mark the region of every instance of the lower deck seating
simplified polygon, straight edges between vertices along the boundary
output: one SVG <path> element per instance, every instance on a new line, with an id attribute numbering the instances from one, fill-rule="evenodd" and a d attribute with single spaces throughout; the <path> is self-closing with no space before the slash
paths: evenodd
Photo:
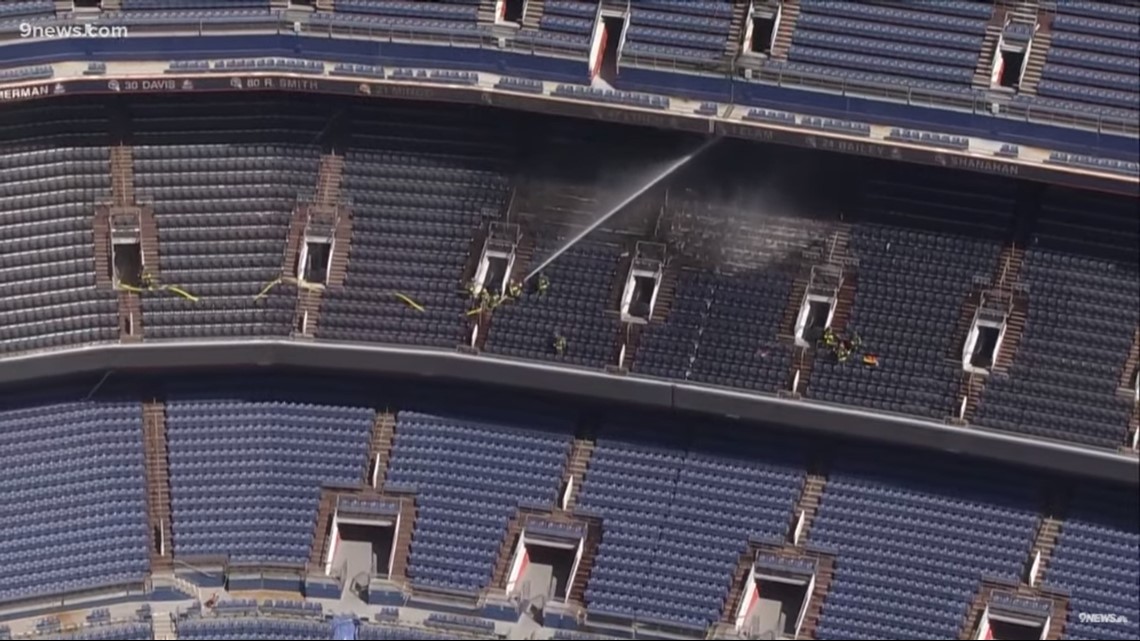
<path id="1" fill-rule="evenodd" d="M 809 537 L 811 543 L 837 549 L 834 577 L 823 607 L 817 634 L 821 638 L 882 638 L 937 639 L 956 638 L 984 575 L 1016 581 L 1030 554 L 1039 521 L 1037 487 L 1021 475 L 926 455 L 917 460 L 913 454 L 901 456 L 855 448 L 846 451 L 831 469 Z"/>
<path id="2" fill-rule="evenodd" d="M 186 618 L 176 622 L 176 628 L 179 639 L 208 641 L 217 640 L 231 640 L 278 639 L 290 641 L 313 641 L 332 638 L 332 625 L 327 622 L 279 619 L 264 617 L 219 617 L 215 618 Z"/>
<path id="3" fill-rule="evenodd" d="M 647 442 L 644 435 L 613 427 L 600 436 L 586 474 L 579 507 L 603 516 L 603 535 L 596 562 L 585 596 L 589 612 L 703 630 L 721 616 L 732 574 L 751 537 L 782 537 L 803 482 L 804 470 L 799 454 L 776 442 L 731 438 L 711 430 L 696 429 L 697 439 L 687 447 L 657 437 Z"/>
<path id="4" fill-rule="evenodd" d="M 0 402 L 0 557 L 0 602 L 141 583 L 148 573 L 148 533 L 143 468 L 141 404 L 124 401 L 35 399 L 5 398 Z"/>
<path id="5" fill-rule="evenodd" d="M 1069 614 L 1064 631 L 1064 639 L 1101 639 L 1126 640 L 1140 637 L 1140 552 L 1140 521 L 1134 493 L 1113 488 L 1090 488 L 1080 487 L 1070 502 L 1070 511 L 1061 525 L 1061 532 L 1044 577 L 1044 583 L 1070 592 Z M 1096 613 L 1120 617 L 1114 621 L 1097 622 L 1084 619 L 1079 615 Z"/>
<path id="6" fill-rule="evenodd" d="M 554 423 L 549 431 L 530 429 L 539 425 L 514 424 L 404 411 L 398 417 L 387 483 L 415 486 L 418 509 L 407 572 L 414 585 L 473 592 L 488 586 L 507 523 L 521 503 L 553 506 L 569 448 L 570 426 Z"/>
<path id="7" fill-rule="evenodd" d="M 361 477 L 375 412 L 367 407 L 337 404 L 319 397 L 313 399 L 303 388 L 290 395 L 281 389 L 257 390 L 256 384 L 233 382 L 233 390 L 175 391 L 166 404 L 174 552 L 175 556 L 224 555 L 234 562 L 302 563 L 308 558 L 322 482 L 353 483 Z"/>
<path id="8" fill-rule="evenodd" d="M 154 639 L 150 623 L 136 622 L 134 623 L 114 623 L 110 624 L 86 626 L 78 630 L 39 638 L 49 638 L 64 641 L 141 641 Z"/>

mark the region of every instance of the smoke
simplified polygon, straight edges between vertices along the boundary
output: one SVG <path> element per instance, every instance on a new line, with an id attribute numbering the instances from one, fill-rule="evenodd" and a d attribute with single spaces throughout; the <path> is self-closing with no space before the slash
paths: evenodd
<path id="1" fill-rule="evenodd" d="M 617 201 L 611 204 L 595 203 L 596 211 L 600 214 L 579 232 L 573 236 L 533 269 L 524 280 L 529 280 L 539 273 L 548 265 L 577 243 L 620 213 L 656 186 L 680 170 L 715 144 L 719 139 L 713 138 L 702 143 L 700 147 L 679 158 L 675 159 L 647 174 L 645 179 L 638 182 L 630 189 L 624 192 L 614 192 L 607 200 L 612 200 L 614 195 L 617 195 Z"/>
<path id="2" fill-rule="evenodd" d="M 715 174 L 694 177 L 669 204 L 669 243 L 673 250 L 695 261 L 715 266 L 723 271 L 762 270 L 799 265 L 805 250 L 824 247 L 837 225 L 833 196 L 809 169 L 791 163 L 779 167 L 726 169 L 723 165 L 714 167 Z"/>

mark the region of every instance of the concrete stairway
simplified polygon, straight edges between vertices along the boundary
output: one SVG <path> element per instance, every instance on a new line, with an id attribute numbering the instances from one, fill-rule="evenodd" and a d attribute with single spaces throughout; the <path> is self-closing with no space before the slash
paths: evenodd
<path id="1" fill-rule="evenodd" d="M 1060 533 L 1061 525 L 1068 511 L 1069 495 L 1068 487 L 1054 487 L 1048 495 L 1043 509 L 1041 518 L 1029 556 L 1026 562 L 1025 575 L 1028 576 L 1035 558 L 1040 554 L 1040 561 L 1033 582 L 1035 586 L 1040 585 L 1041 579 L 1045 576 Z"/>
<path id="2" fill-rule="evenodd" d="M 782 4 L 782 14 L 770 55 L 772 60 L 785 60 L 791 47 L 793 34 L 801 12 L 799 0 L 785 0 Z"/>
<path id="3" fill-rule="evenodd" d="M 1135 331 L 1124 368 L 1122 370 L 1117 390 L 1118 394 L 1126 398 L 1134 398 L 1135 392 L 1134 383 L 1136 380 L 1137 372 L 1140 371 L 1140 326 Z"/>
<path id="4" fill-rule="evenodd" d="M 801 494 L 793 511 L 789 533 L 790 538 L 794 533 L 793 529 L 801 511 L 804 515 L 803 524 L 799 534 L 799 541 L 798 545 L 802 547 L 808 537 L 811 525 L 818 510 L 826 483 L 826 476 L 823 471 L 824 467 L 822 463 L 817 463 L 814 468 L 807 476 Z"/>
<path id="5" fill-rule="evenodd" d="M 581 605 L 585 605 L 585 591 L 594 566 L 596 562 L 597 553 L 602 535 L 602 523 L 594 519 L 586 519 L 588 527 L 583 547 L 583 553 L 576 572 L 572 580 L 572 586 L 566 601 L 570 603 Z"/>
<path id="6" fill-rule="evenodd" d="M 481 0 L 478 9 L 478 24 L 485 26 L 495 25 L 497 18 L 496 13 L 496 0 Z"/>
<path id="7" fill-rule="evenodd" d="M 319 503 L 307 567 L 308 572 L 313 574 L 322 573 L 325 559 L 328 549 L 328 541 L 337 502 L 340 492 L 324 489 Z"/>
<path id="8" fill-rule="evenodd" d="M 783 341 L 792 342 L 795 338 L 795 328 L 799 313 L 810 283 L 810 269 L 808 265 L 802 265 L 799 274 L 793 282 L 778 334 L 778 338 Z"/>
<path id="9" fill-rule="evenodd" d="M 725 45 L 725 54 L 727 58 L 732 59 L 742 53 L 743 37 L 745 30 L 750 2 L 736 2 L 733 10 L 729 33 Z"/>
<path id="10" fill-rule="evenodd" d="M 141 304 L 138 293 L 121 290 L 117 292 L 119 324 L 119 338 L 121 343 L 132 343 L 141 341 L 143 337 L 143 322 Z"/>
<path id="11" fill-rule="evenodd" d="M 166 640 L 175 640 L 179 638 L 172 618 L 172 613 L 168 611 L 163 610 L 152 612 L 152 638 L 157 641 Z"/>
<path id="12" fill-rule="evenodd" d="M 133 165 L 133 154 L 132 147 L 124 145 L 112 147 L 110 157 L 112 184 L 112 195 L 114 203 L 118 206 L 130 206 L 135 204 Z"/>
<path id="13" fill-rule="evenodd" d="M 393 413 L 385 411 L 377 413 L 373 426 L 369 450 L 364 473 L 364 485 L 372 487 L 374 478 L 376 490 L 382 490 L 391 455 L 396 419 Z"/>
<path id="14" fill-rule="evenodd" d="M 113 272 L 111 264 L 110 211 L 112 207 L 105 205 L 96 207 L 92 220 L 92 225 L 94 249 L 94 264 L 96 280 L 96 286 L 101 289 L 111 289 L 113 285 Z"/>
<path id="15" fill-rule="evenodd" d="M 336 217 L 334 233 L 334 238 L 327 279 L 327 287 L 333 289 L 341 289 L 344 285 L 351 252 L 351 245 L 353 230 L 353 218 L 351 206 L 339 205 L 336 209 Z"/>
<path id="16" fill-rule="evenodd" d="M 299 288 L 295 312 L 293 336 L 309 338 L 315 337 L 320 316 L 320 307 L 322 292 L 303 288 Z"/>
<path id="17" fill-rule="evenodd" d="M 322 154 L 320 160 L 315 204 L 326 207 L 335 206 L 341 199 L 341 188 L 343 176 L 344 158 L 335 154 Z"/>
<path id="18" fill-rule="evenodd" d="M 977 89 L 988 90 L 993 86 L 991 82 L 993 65 L 995 59 L 998 54 L 998 47 L 1003 28 L 1003 24 L 996 24 L 992 23 L 987 25 L 984 38 L 972 81 L 972 86 Z"/>
<path id="19" fill-rule="evenodd" d="M 745 583 L 749 576 L 755 560 L 756 551 L 751 546 L 739 556 L 737 564 L 733 572 L 729 588 L 722 609 L 721 628 L 732 629 L 735 622 L 736 613 L 740 606 L 740 602 L 744 593 Z M 722 638 L 726 635 L 717 635 L 717 638 Z"/>
<path id="20" fill-rule="evenodd" d="M 1019 88 L 1019 93 L 1027 95 L 1036 95 L 1045 65 L 1048 52 L 1051 46 L 1052 35 L 1043 25 L 1038 28 L 1031 41 L 1029 57 Z"/>
<path id="21" fill-rule="evenodd" d="M 298 268 L 298 259 L 310 215 L 310 206 L 306 204 L 298 204 L 294 209 L 287 234 L 282 265 L 282 275 L 289 277 L 295 276 Z"/>
<path id="22" fill-rule="evenodd" d="M 565 512 L 571 512 L 575 509 L 585 474 L 596 445 L 593 435 L 585 434 L 576 437 L 564 471 L 561 488 L 571 487 L 565 508 Z"/>
<path id="23" fill-rule="evenodd" d="M 663 269 L 662 278 L 654 306 L 654 310 L 650 322 L 662 323 L 667 318 L 674 300 L 680 272 L 680 268 L 673 262 L 669 262 Z"/>
<path id="24" fill-rule="evenodd" d="M 143 421 L 143 434 L 145 458 L 144 472 L 146 484 L 148 525 L 151 534 L 150 563 L 152 572 L 168 570 L 173 567 L 171 500 L 164 405 L 162 401 L 153 400 L 144 403 L 142 407 Z"/>
<path id="25" fill-rule="evenodd" d="M 822 609 L 833 579 L 835 562 L 832 556 L 810 553 L 805 556 L 815 556 L 817 560 L 816 582 L 812 593 L 809 598 L 808 607 L 798 637 L 800 639 L 816 639 L 816 633 L 822 613 Z"/>
<path id="26" fill-rule="evenodd" d="M 541 19 L 544 14 L 545 4 L 545 0 L 528 0 L 527 7 L 522 24 L 523 28 L 527 29 L 538 30 Z"/>
<path id="27" fill-rule="evenodd" d="M 520 535 L 523 529 L 523 523 L 529 512 L 521 511 L 512 516 L 509 521 L 497 555 L 490 585 L 492 589 L 501 590 L 505 589 L 508 579 L 508 574 L 516 548 L 520 541 Z"/>
<path id="28" fill-rule="evenodd" d="M 391 580 L 402 584 L 407 582 L 407 569 L 412 537 L 418 512 L 413 496 L 403 496 L 401 500 L 401 507 L 400 520 L 395 542 L 396 550 L 394 555 L 390 572 Z"/>

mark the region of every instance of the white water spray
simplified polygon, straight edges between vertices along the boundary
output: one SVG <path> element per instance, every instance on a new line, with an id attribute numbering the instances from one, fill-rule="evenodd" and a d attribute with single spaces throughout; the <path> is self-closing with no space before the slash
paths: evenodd
<path id="1" fill-rule="evenodd" d="M 542 272 L 547 266 L 580 241 L 649 190 L 693 160 L 717 142 L 720 138 L 711 138 L 705 142 L 693 152 L 679 159 L 664 169 L 658 174 L 580 232 L 528 273 L 524 279 L 524 283 Z"/>

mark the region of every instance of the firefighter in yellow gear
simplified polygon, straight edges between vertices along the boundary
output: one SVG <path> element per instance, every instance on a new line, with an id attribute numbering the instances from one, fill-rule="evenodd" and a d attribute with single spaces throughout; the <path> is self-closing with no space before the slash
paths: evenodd
<path id="1" fill-rule="evenodd" d="M 835 333 L 830 327 L 826 327 L 823 331 L 821 339 L 824 346 L 830 347 L 834 347 L 838 344 L 838 339 Z"/>
<path id="2" fill-rule="evenodd" d="M 523 292 L 523 288 L 521 284 L 516 281 L 512 281 L 509 285 L 508 289 L 508 293 L 509 297 L 516 299 L 521 298 Z"/>
<path id="3" fill-rule="evenodd" d="M 554 337 L 553 342 L 553 347 L 557 356 L 564 356 L 568 346 L 566 338 L 559 334 Z"/>
<path id="4" fill-rule="evenodd" d="M 544 274 L 539 274 L 536 285 L 538 294 L 541 295 L 545 295 L 548 290 L 550 286 L 550 281 L 548 277 Z"/>
<path id="5" fill-rule="evenodd" d="M 851 355 L 851 351 L 846 344 L 841 344 L 835 348 L 835 354 L 837 359 L 840 363 L 844 363 L 848 361 Z"/>

